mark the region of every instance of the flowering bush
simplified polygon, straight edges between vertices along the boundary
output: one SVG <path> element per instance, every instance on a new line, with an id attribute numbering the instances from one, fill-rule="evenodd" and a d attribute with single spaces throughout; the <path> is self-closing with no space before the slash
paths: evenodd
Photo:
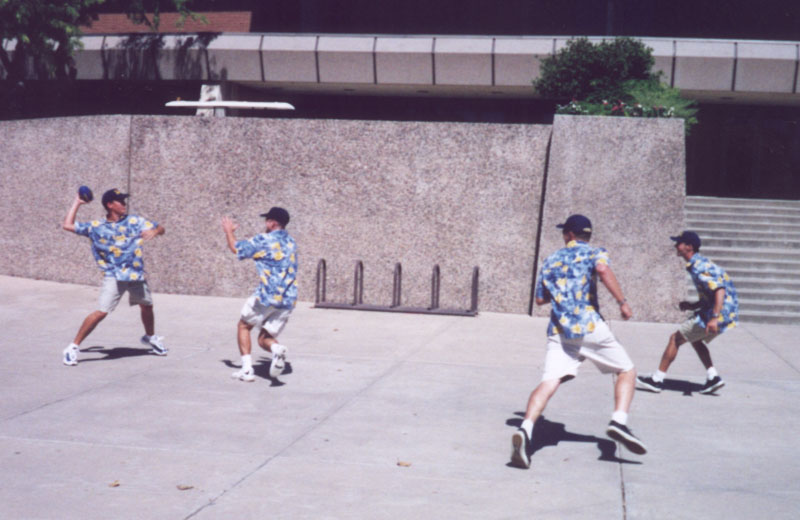
<path id="1" fill-rule="evenodd" d="M 586 37 L 567 41 L 566 46 L 554 55 L 543 60 L 540 77 L 532 83 L 540 96 L 552 99 L 573 99 L 565 105 L 557 105 L 556 114 L 599 115 L 629 117 L 676 117 L 684 119 L 687 135 L 693 125 L 697 123 L 695 102 L 681 97 L 679 90 L 660 83 L 660 74 L 650 72 L 654 63 L 651 50 L 640 41 L 629 38 L 618 38 L 593 45 Z"/>
<path id="2" fill-rule="evenodd" d="M 623 87 L 627 100 L 617 99 L 613 101 L 603 100 L 599 102 L 581 101 L 574 99 L 565 105 L 556 105 L 556 114 L 611 116 L 626 117 L 675 118 L 684 118 L 686 131 L 688 135 L 692 126 L 697 123 L 695 101 L 682 98 L 678 89 L 671 88 L 661 83 L 656 79 L 643 81 L 635 80 L 624 82 Z"/>

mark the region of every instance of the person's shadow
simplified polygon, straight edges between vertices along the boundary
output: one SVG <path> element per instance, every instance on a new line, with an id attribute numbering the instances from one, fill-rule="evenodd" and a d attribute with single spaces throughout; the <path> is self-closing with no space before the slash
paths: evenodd
<path id="1" fill-rule="evenodd" d="M 269 371 L 271 359 L 263 357 L 253 364 L 254 375 L 270 381 L 270 386 L 273 387 L 283 386 L 285 383 L 276 378 L 270 376 Z M 286 360 L 284 369 L 280 376 L 291 374 L 293 371 L 291 363 Z M 227 366 L 235 370 L 241 368 L 241 365 L 234 364 L 231 360 L 225 359 L 220 361 Z"/>
<path id="2" fill-rule="evenodd" d="M 534 424 L 533 432 L 528 452 L 529 457 L 546 446 L 557 446 L 559 442 L 582 442 L 595 443 L 600 453 L 598 460 L 627 464 L 640 464 L 642 462 L 623 459 L 616 456 L 617 443 L 609 439 L 569 432 L 566 429 L 564 424 L 547 420 L 544 416 L 540 416 Z M 514 412 L 517 417 L 506 420 L 506 425 L 519 429 L 522 423 L 523 412 Z M 507 467 L 515 467 L 508 463 Z"/>
<path id="3" fill-rule="evenodd" d="M 680 392 L 687 396 L 691 396 L 696 393 L 703 389 L 703 385 L 698 383 L 693 383 L 688 381 L 673 379 L 664 379 L 663 384 L 662 391 L 669 391 Z M 656 393 L 651 390 L 637 386 L 636 390 L 651 393 Z M 707 395 L 719 397 L 718 396 L 715 391 Z"/>
<path id="4" fill-rule="evenodd" d="M 98 357 L 84 358 L 80 359 L 80 363 L 111 360 L 129 357 L 146 356 L 153 355 L 148 347 L 135 348 L 127 347 L 117 347 L 109 348 L 104 346 L 96 345 L 84 349 L 80 349 L 80 352 L 93 353 L 97 353 L 103 355 L 103 357 Z"/>

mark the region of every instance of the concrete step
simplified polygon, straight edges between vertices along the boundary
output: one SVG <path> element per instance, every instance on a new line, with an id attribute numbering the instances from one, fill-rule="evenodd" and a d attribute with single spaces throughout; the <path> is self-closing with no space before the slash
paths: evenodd
<path id="1" fill-rule="evenodd" d="M 754 230 L 740 225 L 730 228 L 712 227 L 705 224 L 693 226 L 691 230 L 696 232 L 701 238 L 719 238 L 749 240 L 755 240 L 759 241 L 766 240 L 779 240 L 800 241 L 800 226 L 795 230 L 782 230 L 774 231 L 767 229 L 760 230 L 758 229 Z"/>
<path id="2" fill-rule="evenodd" d="M 762 248 L 771 249 L 788 249 L 800 250 L 800 236 L 796 239 L 788 237 L 779 239 L 779 235 L 774 237 L 751 238 L 731 237 L 716 235 L 712 235 L 697 232 L 702 242 L 702 250 L 704 251 L 709 248 L 729 248 L 747 250 L 751 251 Z"/>
<path id="3" fill-rule="evenodd" d="M 700 252 L 726 270 L 733 280 L 739 296 L 739 314 L 741 322 L 800 324 L 800 201 L 720 198 L 714 197 L 687 197 L 684 214 L 687 228 L 699 233 L 703 244 Z M 689 299 L 697 299 L 696 291 L 690 282 Z"/>
<path id="4" fill-rule="evenodd" d="M 700 214 L 726 215 L 733 214 L 738 215 L 742 218 L 748 218 L 751 216 L 763 216 L 777 219 L 788 218 L 800 218 L 800 209 L 788 208 L 773 208 L 762 206 L 744 206 L 740 207 L 734 206 L 719 206 L 715 207 L 705 206 L 689 206 L 684 208 L 687 215 Z"/>
<path id="5" fill-rule="evenodd" d="M 782 289 L 796 291 L 800 294 L 800 276 L 794 279 L 782 278 L 767 278 L 740 276 L 729 273 L 737 290 L 752 289 L 760 289 L 769 290 Z"/>
<path id="6" fill-rule="evenodd" d="M 768 199 L 751 199 L 701 196 L 686 196 L 686 207 L 705 206 L 711 207 L 722 206 L 753 206 L 776 207 L 791 208 L 800 209 L 800 201 L 790 200 Z"/>
<path id="7" fill-rule="evenodd" d="M 783 232 L 795 234 L 800 232 L 800 226 L 793 224 L 769 223 L 758 223 L 748 222 L 744 223 L 740 220 L 700 219 L 696 219 L 686 216 L 686 225 L 687 229 L 694 230 L 697 228 L 708 228 L 712 227 L 717 230 L 738 231 L 745 231 L 753 233 L 757 233 L 761 232 L 768 233 L 779 233 Z"/>
<path id="8" fill-rule="evenodd" d="M 737 291 L 740 301 L 759 301 L 764 300 L 790 302 L 800 305 L 800 291 L 792 291 L 791 289 L 759 288 L 741 288 L 737 287 Z"/>
<path id="9" fill-rule="evenodd" d="M 745 310 L 740 308 L 739 317 L 741 323 L 765 323 L 772 324 L 795 325 L 800 324 L 800 313 L 780 312 L 765 311 Z"/>
<path id="10" fill-rule="evenodd" d="M 739 249 L 732 247 L 704 247 L 701 248 L 701 254 L 716 261 L 720 261 L 720 265 L 724 264 L 727 260 L 747 260 L 760 261 L 778 260 L 798 263 L 800 269 L 800 250 L 789 248 L 763 248 Z"/>
<path id="11" fill-rule="evenodd" d="M 693 221 L 710 222 L 723 221 L 737 223 L 742 227 L 747 227 L 750 223 L 800 226 L 800 213 L 789 215 L 777 215 L 766 212 L 761 212 L 746 214 L 735 208 L 728 208 L 728 209 L 717 211 L 685 211 L 685 217 L 687 221 Z"/>
<path id="12" fill-rule="evenodd" d="M 800 302 L 780 300 L 758 300 L 744 299 L 740 298 L 739 303 L 740 311 L 753 312 L 751 311 L 768 312 L 796 313 L 800 317 Z"/>
<path id="13" fill-rule="evenodd" d="M 730 276 L 734 276 L 733 273 L 740 269 L 745 270 L 764 270 L 769 273 L 773 278 L 776 274 L 779 276 L 788 276 L 795 277 L 795 274 L 800 271 L 800 262 L 794 261 L 767 259 L 761 259 L 743 258 L 739 259 L 733 258 L 723 258 L 719 259 L 709 256 L 709 257 L 728 272 Z"/>

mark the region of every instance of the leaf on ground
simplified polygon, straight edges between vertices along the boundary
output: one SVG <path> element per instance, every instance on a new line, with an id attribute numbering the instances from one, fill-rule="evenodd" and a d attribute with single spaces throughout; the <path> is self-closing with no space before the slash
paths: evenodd
<path id="1" fill-rule="evenodd" d="M 180 484 L 182 485 L 177 485 L 177 489 L 183 491 L 193 489 L 194 486 L 190 485 L 186 485 Z"/>
<path id="2" fill-rule="evenodd" d="M 397 464 L 397 466 L 402 467 L 410 467 L 411 465 L 411 463 L 410 462 L 400 461 L 398 459 Z"/>
<path id="3" fill-rule="evenodd" d="M 119 487 L 120 485 L 120 484 L 119 480 L 116 480 L 112 482 L 107 486 L 114 488 L 115 487 Z"/>

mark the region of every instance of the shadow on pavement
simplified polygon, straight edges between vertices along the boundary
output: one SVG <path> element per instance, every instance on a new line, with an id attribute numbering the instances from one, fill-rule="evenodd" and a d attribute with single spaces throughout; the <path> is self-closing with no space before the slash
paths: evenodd
<path id="1" fill-rule="evenodd" d="M 269 372 L 270 364 L 271 360 L 268 358 L 260 358 L 253 366 L 254 375 L 256 376 L 270 381 L 272 387 L 278 387 L 286 384 L 278 379 L 270 377 Z M 221 360 L 223 364 L 232 369 L 236 370 L 242 367 L 241 365 L 235 364 L 230 360 L 226 359 L 225 360 Z M 286 375 L 291 374 L 293 370 L 290 362 L 286 361 L 284 369 L 281 375 Z"/>
<path id="2" fill-rule="evenodd" d="M 143 347 L 144 348 L 117 347 L 109 348 L 102 346 L 94 346 L 79 350 L 82 353 L 96 353 L 104 355 L 104 357 L 80 358 L 78 362 L 82 363 L 94 361 L 101 361 L 140 356 L 147 356 L 152 355 L 149 348 Z"/>
<path id="3" fill-rule="evenodd" d="M 544 416 L 540 416 L 535 423 L 529 451 L 529 455 L 533 456 L 539 450 L 547 446 L 556 446 L 560 442 L 583 442 L 596 443 L 597 447 L 600 452 L 599 460 L 627 464 L 640 464 L 642 462 L 623 459 L 616 456 L 617 443 L 612 440 L 591 435 L 585 435 L 566 431 L 565 424 L 547 420 Z M 507 425 L 517 428 L 521 426 L 524 413 L 520 412 L 514 412 L 520 418 L 513 418 L 506 421 Z M 514 467 L 510 463 L 508 467 Z"/>
<path id="4" fill-rule="evenodd" d="M 680 392 L 686 396 L 691 396 L 695 393 L 698 393 L 703 387 L 703 385 L 698 383 L 693 383 L 689 381 L 670 379 L 664 379 L 662 391 L 669 391 Z M 651 393 L 657 393 L 648 389 L 637 387 L 637 391 L 641 391 Z M 708 394 L 703 395 L 718 396 L 716 392 Z"/>

